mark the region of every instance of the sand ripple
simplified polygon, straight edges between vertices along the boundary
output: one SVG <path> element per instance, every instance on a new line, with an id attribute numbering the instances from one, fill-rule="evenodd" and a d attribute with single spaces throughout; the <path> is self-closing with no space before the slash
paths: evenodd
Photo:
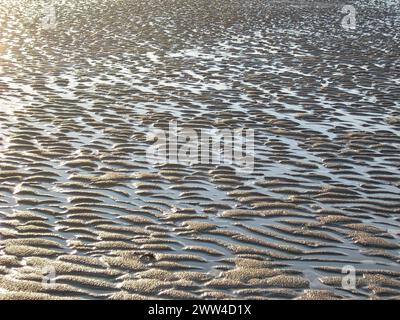
<path id="1" fill-rule="evenodd" d="M 341 1 L 320 2 L 282 1 L 191 0 L 139 1 L 68 0 L 57 6 L 57 28 L 50 31 L 40 27 L 40 1 L 0 1 L 0 180 L 0 299 L 82 298 L 87 299 L 193 299 L 238 298 L 279 299 L 400 298 L 400 140 L 399 39 L 397 33 L 400 21 L 397 7 L 360 6 L 358 28 L 348 34 L 339 25 Z M 146 161 L 147 131 L 166 127 L 171 119 L 196 129 L 249 127 L 255 130 L 256 167 L 252 174 L 236 175 L 233 167 L 208 165 L 151 165 Z M 342 289 L 342 267 L 352 265 L 358 273 L 356 290 Z M 54 271 L 55 285 L 42 286 L 43 272 Z"/>

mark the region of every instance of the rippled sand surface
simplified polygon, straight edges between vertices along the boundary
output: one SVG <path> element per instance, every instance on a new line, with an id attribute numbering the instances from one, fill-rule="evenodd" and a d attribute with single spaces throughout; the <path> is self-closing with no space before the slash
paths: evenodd
<path id="1" fill-rule="evenodd" d="M 0 1 L 0 299 L 82 298 L 86 299 L 201 298 L 279 299 L 400 298 L 400 113 L 399 6 L 357 4 L 357 29 L 346 32 L 341 26 L 341 1 L 138 0 L 87 0 L 56 2 L 57 24 L 55 29 L 42 29 L 42 1 Z M 239 176 L 231 166 L 197 165 L 150 165 L 145 158 L 150 143 L 145 135 L 154 128 L 165 128 L 171 119 L 196 129 L 251 128 L 255 130 L 255 172 Z M 355 290 L 342 289 L 344 266 L 355 267 L 357 278 Z M 51 287 L 42 284 L 47 269 L 53 272 L 55 282 Z"/>

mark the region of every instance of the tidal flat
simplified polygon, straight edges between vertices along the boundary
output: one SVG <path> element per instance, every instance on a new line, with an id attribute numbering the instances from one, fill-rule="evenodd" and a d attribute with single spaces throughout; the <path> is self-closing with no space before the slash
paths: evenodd
<path id="1" fill-rule="evenodd" d="M 0 0 L 0 300 L 7 299 L 400 299 L 400 4 L 393 1 L 351 1 L 356 11 L 354 28 L 344 29 L 342 8 L 349 1 L 165 0 L 67 0 L 51 2 L 32 0 Z M 145 155 L 151 143 L 146 135 L 153 130 L 167 128 L 171 120 L 194 130 L 254 129 L 254 170 L 240 174 L 229 164 L 200 163 L 185 165 L 177 163 L 152 164 Z M 354 283 L 346 284 L 353 271 Z"/>

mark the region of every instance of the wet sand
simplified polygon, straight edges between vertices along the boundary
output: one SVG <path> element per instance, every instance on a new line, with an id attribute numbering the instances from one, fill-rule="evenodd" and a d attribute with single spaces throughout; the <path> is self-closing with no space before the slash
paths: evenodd
<path id="1" fill-rule="evenodd" d="M 166 0 L 161 1 L 123 0 L 68 0 L 57 6 L 57 28 L 42 29 L 40 1 L 0 1 L 0 299 L 177 299 L 400 299 L 400 113 L 399 6 L 377 6 L 353 2 L 357 10 L 357 29 L 349 31 L 342 30 L 341 1 L 312 1 Z M 205 164 L 191 165 L 150 165 L 145 156 L 150 143 L 145 134 L 156 128 L 166 128 L 171 119 L 195 129 L 250 128 L 255 130 L 255 168 L 253 173 L 237 175 L 231 166 Z M 344 266 L 354 266 L 357 278 L 355 289 L 345 290 L 342 285 Z M 52 286 L 43 285 L 43 274 L 54 275 Z"/>

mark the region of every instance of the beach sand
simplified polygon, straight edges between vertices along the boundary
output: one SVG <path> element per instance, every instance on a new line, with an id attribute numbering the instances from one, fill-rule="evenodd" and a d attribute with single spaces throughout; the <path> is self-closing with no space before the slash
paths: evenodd
<path id="1" fill-rule="evenodd" d="M 347 299 L 400 299 L 400 111 L 399 6 L 353 3 L 357 11 L 356 29 L 345 31 L 341 25 L 343 1 L 137 0 L 68 0 L 55 3 L 55 25 L 43 24 L 43 1 L 0 0 L 0 299 Z M 255 132 L 254 172 L 238 174 L 230 164 L 149 164 L 145 154 L 151 143 L 146 135 L 156 128 L 167 128 L 170 121 L 198 130 L 250 128 Z M 348 270 L 355 270 L 356 282 L 350 289 L 342 285 Z"/>

